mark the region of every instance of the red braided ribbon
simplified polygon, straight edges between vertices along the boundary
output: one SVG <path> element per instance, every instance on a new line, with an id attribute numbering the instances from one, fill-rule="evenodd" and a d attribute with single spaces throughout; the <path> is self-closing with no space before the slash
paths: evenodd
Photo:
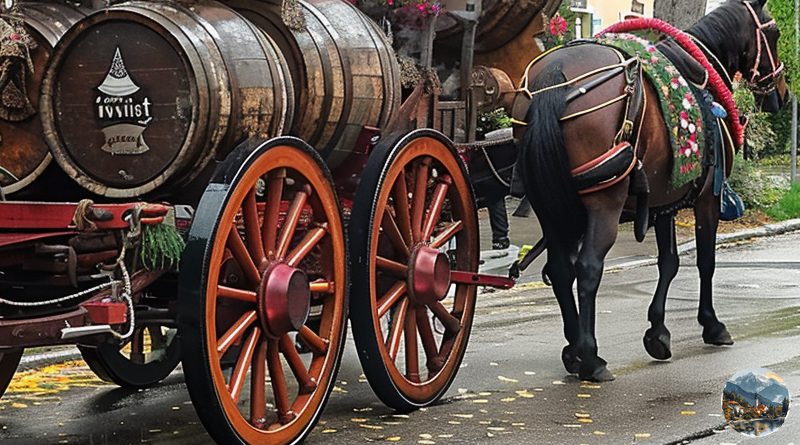
<path id="1" fill-rule="evenodd" d="M 621 33 L 646 30 L 654 30 L 669 36 L 677 42 L 698 62 L 702 65 L 709 75 L 709 84 L 714 95 L 728 113 L 729 119 L 736 142 L 739 147 L 744 146 L 744 129 L 740 122 L 738 109 L 735 103 L 731 92 L 719 74 L 713 67 L 703 52 L 686 33 L 668 23 L 658 19 L 648 18 L 636 18 L 613 24 L 596 35 L 598 37 L 608 33 Z"/>

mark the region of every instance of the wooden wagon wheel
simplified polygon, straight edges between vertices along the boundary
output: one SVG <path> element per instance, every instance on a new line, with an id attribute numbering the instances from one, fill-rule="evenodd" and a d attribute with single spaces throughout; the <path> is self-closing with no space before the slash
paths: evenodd
<path id="1" fill-rule="evenodd" d="M 180 348 L 177 336 L 177 327 L 175 323 L 151 322 L 144 319 L 146 313 L 137 311 L 136 318 L 137 325 L 129 341 L 122 345 L 115 341 L 100 344 L 96 346 L 78 346 L 83 358 L 95 374 L 104 381 L 114 383 L 122 387 L 135 388 L 151 386 L 165 379 L 177 366 L 180 361 Z"/>
<path id="2" fill-rule="evenodd" d="M 3 395 L 14 375 L 23 353 L 23 349 L 16 350 L 10 350 L 0 351 L 0 398 Z"/>
<path id="3" fill-rule="evenodd" d="M 218 443 L 292 443 L 302 440 L 315 424 L 334 385 L 334 378 L 340 362 L 346 330 L 346 301 L 348 285 L 347 252 L 342 217 L 330 173 L 317 153 L 299 139 L 284 137 L 262 143 L 246 142 L 227 157 L 206 190 L 197 209 L 180 271 L 179 324 L 185 376 L 194 405 L 205 427 Z"/>
<path id="4" fill-rule="evenodd" d="M 372 388 L 383 402 L 396 409 L 407 410 L 431 404 L 442 396 L 454 380 L 467 346 L 475 305 L 476 285 L 452 283 L 459 272 L 477 272 L 479 258 L 478 224 L 473 195 L 465 170 L 450 142 L 440 133 L 430 130 L 418 130 L 401 137 L 390 137 L 380 143 L 372 153 L 357 192 L 350 225 L 353 265 L 353 283 L 350 313 L 354 337 L 364 372 Z"/>

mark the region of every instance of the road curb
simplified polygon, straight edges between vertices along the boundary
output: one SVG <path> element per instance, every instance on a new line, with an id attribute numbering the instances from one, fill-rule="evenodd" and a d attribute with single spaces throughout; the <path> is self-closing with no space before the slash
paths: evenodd
<path id="1" fill-rule="evenodd" d="M 731 233 L 717 234 L 717 247 L 735 243 L 746 240 L 779 235 L 795 231 L 800 231 L 800 218 L 769 224 L 754 228 Z M 605 267 L 603 272 L 617 272 L 641 267 L 657 265 L 657 258 L 653 257 L 640 258 Z M 518 291 L 531 290 L 549 287 L 541 281 L 534 281 L 519 284 L 509 291 Z M 678 245 L 678 255 L 684 255 L 689 254 L 696 250 L 695 240 L 694 239 Z"/>

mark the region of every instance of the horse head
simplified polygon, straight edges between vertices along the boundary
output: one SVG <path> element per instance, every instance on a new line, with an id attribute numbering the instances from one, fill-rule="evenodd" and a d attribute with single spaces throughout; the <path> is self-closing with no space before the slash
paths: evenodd
<path id="1" fill-rule="evenodd" d="M 16 17 L 2 17 L 0 21 L 0 119 L 16 122 L 24 120 L 37 113 L 28 96 L 28 82 L 33 75 L 34 67 L 30 52 L 37 47 L 35 41 L 25 29 L 23 21 Z"/>
<path id="2" fill-rule="evenodd" d="M 778 58 L 778 44 L 780 32 L 776 22 L 770 15 L 766 9 L 767 0 L 757 0 L 753 1 L 741 0 L 747 12 L 752 28 L 746 27 L 746 46 L 740 69 L 744 78 L 755 97 L 760 109 L 767 112 L 777 112 L 784 106 L 787 89 L 784 73 L 784 65 Z"/>

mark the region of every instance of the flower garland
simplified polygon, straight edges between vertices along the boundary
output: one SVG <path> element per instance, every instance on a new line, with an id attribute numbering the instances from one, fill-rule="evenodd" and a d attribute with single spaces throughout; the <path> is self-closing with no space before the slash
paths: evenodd
<path id="1" fill-rule="evenodd" d="M 436 0 L 348 0 L 357 5 L 363 3 L 373 3 L 385 8 L 392 9 L 403 9 L 412 11 L 421 16 L 436 16 L 443 12 L 442 4 Z"/>
<path id="2" fill-rule="evenodd" d="M 643 18 L 636 18 L 614 24 L 597 34 L 597 38 L 607 33 L 621 33 L 653 30 L 671 37 L 702 65 L 709 75 L 709 85 L 715 97 L 723 106 L 728 114 L 731 127 L 736 143 L 740 147 L 744 145 L 744 129 L 739 120 L 739 113 L 732 94 L 719 74 L 713 67 L 703 52 L 691 39 L 686 33 L 659 19 Z"/>

